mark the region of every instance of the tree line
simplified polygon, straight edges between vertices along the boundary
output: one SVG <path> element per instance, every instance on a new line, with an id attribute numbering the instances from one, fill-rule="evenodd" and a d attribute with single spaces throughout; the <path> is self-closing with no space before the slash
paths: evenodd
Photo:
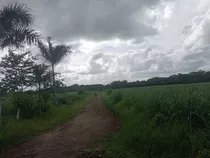
<path id="1" fill-rule="evenodd" d="M 209 82 L 210 80 L 210 71 L 204 71 L 200 70 L 196 72 L 191 72 L 186 74 L 182 74 L 180 73 L 172 75 L 168 77 L 154 77 L 147 80 L 140 81 L 128 82 L 126 80 L 122 81 L 118 81 L 112 82 L 112 83 L 105 86 L 105 87 L 116 88 L 123 88 L 140 87 L 148 86 L 163 85 L 181 84 L 194 83 Z"/>
<path id="2" fill-rule="evenodd" d="M 182 84 L 193 83 L 210 82 L 210 71 L 204 71 L 200 70 L 196 72 L 192 72 L 185 74 L 180 74 L 182 73 L 172 75 L 168 77 L 154 77 L 147 80 L 139 81 L 128 82 L 127 80 L 120 81 L 116 81 L 109 83 L 111 84 L 104 85 L 100 84 L 86 85 L 81 85 L 75 84 L 70 86 L 62 87 L 57 88 L 57 91 L 62 92 L 73 92 L 82 89 L 89 91 L 94 91 L 94 90 L 98 91 L 102 91 L 104 89 L 108 88 L 117 89 L 124 88 L 141 87 L 148 86 L 163 85 Z"/>

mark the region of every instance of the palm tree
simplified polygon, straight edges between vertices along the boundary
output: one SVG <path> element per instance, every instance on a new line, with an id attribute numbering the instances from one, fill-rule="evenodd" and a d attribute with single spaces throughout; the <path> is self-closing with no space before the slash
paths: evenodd
<path id="1" fill-rule="evenodd" d="M 23 44 L 30 44 L 34 43 L 39 39 L 39 35 L 38 34 L 35 30 L 30 27 L 33 23 L 34 19 L 31 13 L 30 14 L 30 9 L 24 4 L 16 3 L 12 3 L 7 5 L 6 5 L 1 9 L 0 10 L 0 47 L 3 48 L 10 46 L 18 48 L 23 46 Z"/>
<path id="2" fill-rule="evenodd" d="M 39 107 L 40 108 L 39 111 L 41 116 L 42 110 L 41 100 L 41 96 L 42 90 L 41 92 L 42 85 L 44 85 L 46 75 L 48 74 L 48 66 L 47 66 L 44 64 L 38 64 L 40 65 L 35 65 L 33 71 L 34 76 L 33 77 L 33 82 L 36 83 L 34 84 L 38 86 L 38 101 Z"/>
<path id="3" fill-rule="evenodd" d="M 47 69 L 48 71 L 48 66 L 47 66 L 44 64 L 38 64 L 40 65 L 35 65 L 33 71 L 34 76 L 33 81 L 34 83 L 38 85 L 38 90 L 39 94 L 41 91 L 41 87 L 44 82 L 45 78 L 45 76 L 46 76 L 48 72 Z M 40 100 L 40 97 L 39 98 Z"/>
<path id="4" fill-rule="evenodd" d="M 46 61 L 50 63 L 52 68 L 53 85 L 53 89 L 54 101 L 56 105 L 57 103 L 56 104 L 55 92 L 55 69 L 54 71 L 55 66 L 61 62 L 61 61 L 67 54 L 72 53 L 71 48 L 72 47 L 63 44 L 59 45 L 53 45 L 52 39 L 53 38 L 49 37 L 47 39 L 47 45 L 43 44 L 43 42 L 38 41 L 38 46 L 40 50 L 42 55 Z"/>

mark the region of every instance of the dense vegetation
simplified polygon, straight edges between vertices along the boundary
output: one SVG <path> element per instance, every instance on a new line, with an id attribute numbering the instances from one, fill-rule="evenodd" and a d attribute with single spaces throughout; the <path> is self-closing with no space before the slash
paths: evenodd
<path id="1" fill-rule="evenodd" d="M 119 118 L 121 122 L 121 128 L 118 134 L 109 136 L 105 141 L 106 147 L 109 152 L 108 156 L 113 157 L 128 157 L 135 158 L 139 157 L 144 158 L 154 157 L 159 158 L 178 158 L 176 157 L 185 158 L 206 158 L 210 157 L 210 95 L 209 91 L 210 85 L 209 83 L 201 83 L 199 84 L 180 85 L 172 86 L 160 86 L 113 90 L 109 89 L 105 91 L 105 98 L 104 100 L 106 104 Z"/>

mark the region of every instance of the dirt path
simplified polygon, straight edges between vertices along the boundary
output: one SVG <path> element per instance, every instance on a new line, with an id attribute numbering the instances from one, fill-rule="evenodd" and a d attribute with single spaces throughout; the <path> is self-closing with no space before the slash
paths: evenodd
<path id="1" fill-rule="evenodd" d="M 101 94 L 95 98 L 95 96 L 91 98 L 90 102 L 85 109 L 81 113 L 79 116 L 75 117 L 72 121 L 68 122 L 62 126 L 60 128 L 45 134 L 39 136 L 26 143 L 17 146 L 11 149 L 8 149 L 3 156 L 5 158 L 64 158 L 69 157 L 67 158 L 73 157 L 82 149 L 88 148 L 91 145 L 98 141 L 102 140 L 105 135 L 110 132 L 117 128 L 117 121 L 113 114 L 106 108 L 102 102 L 102 98 Z"/>

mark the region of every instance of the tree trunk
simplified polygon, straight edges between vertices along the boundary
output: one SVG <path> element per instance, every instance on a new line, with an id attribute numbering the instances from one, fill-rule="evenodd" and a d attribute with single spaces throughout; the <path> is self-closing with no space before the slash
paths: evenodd
<path id="1" fill-rule="evenodd" d="M 0 102 L 0 129 L 2 126 L 2 104 Z"/>
<path id="2" fill-rule="evenodd" d="M 38 97 L 39 104 L 40 110 L 39 112 L 41 117 L 42 114 L 41 105 L 41 83 L 39 83 Z"/>
<path id="3" fill-rule="evenodd" d="M 19 120 L 20 116 L 20 108 L 18 108 L 16 116 L 16 120 Z"/>
<path id="4" fill-rule="evenodd" d="M 55 75 L 54 68 L 54 64 L 52 64 L 52 69 L 53 83 L 53 87 L 52 85 L 53 90 L 53 94 L 54 104 L 57 105 L 57 101 L 55 91 Z"/>

